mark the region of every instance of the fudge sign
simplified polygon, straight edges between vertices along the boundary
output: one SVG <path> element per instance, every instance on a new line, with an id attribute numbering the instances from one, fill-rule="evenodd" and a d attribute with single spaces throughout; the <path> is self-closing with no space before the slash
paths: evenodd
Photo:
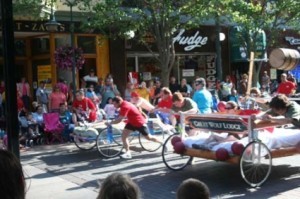
<path id="1" fill-rule="evenodd" d="M 239 132 L 247 130 L 247 128 L 245 124 L 242 120 L 233 120 L 219 121 L 212 119 L 211 120 L 206 118 L 190 118 L 189 121 L 190 125 L 195 128 L 211 130 L 211 131 L 228 132 L 226 131 L 235 132 Z"/>

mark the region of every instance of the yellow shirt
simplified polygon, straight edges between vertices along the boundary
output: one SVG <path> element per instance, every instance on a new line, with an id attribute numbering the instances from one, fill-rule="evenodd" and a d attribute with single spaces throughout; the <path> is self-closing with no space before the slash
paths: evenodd
<path id="1" fill-rule="evenodd" d="M 139 89 L 135 89 L 135 93 L 136 91 L 140 96 L 141 97 L 147 100 L 148 102 L 149 100 L 149 92 L 147 88 L 137 88 Z"/>

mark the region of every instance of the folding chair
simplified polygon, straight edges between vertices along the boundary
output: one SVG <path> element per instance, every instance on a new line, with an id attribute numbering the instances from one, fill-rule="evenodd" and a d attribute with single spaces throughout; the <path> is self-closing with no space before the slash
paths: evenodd
<path id="1" fill-rule="evenodd" d="M 61 143 L 63 143 L 63 138 L 62 133 L 64 129 L 64 125 L 60 122 L 59 117 L 59 113 L 45 113 L 43 116 L 45 125 L 44 130 L 46 136 L 46 140 L 47 144 L 51 144 L 55 141 L 57 141 Z"/>

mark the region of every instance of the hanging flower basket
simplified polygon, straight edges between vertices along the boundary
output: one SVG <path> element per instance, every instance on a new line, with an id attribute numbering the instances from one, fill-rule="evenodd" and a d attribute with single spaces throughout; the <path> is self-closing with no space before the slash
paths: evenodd
<path id="1" fill-rule="evenodd" d="M 73 51 L 75 54 L 75 65 L 77 69 L 82 69 L 82 68 L 85 63 L 85 59 L 83 55 L 83 52 L 81 48 L 77 48 L 69 46 L 61 46 L 63 47 L 58 47 L 55 51 L 54 56 L 55 54 L 55 62 L 58 68 L 65 69 L 63 70 L 68 70 L 72 69 L 72 67 Z"/>

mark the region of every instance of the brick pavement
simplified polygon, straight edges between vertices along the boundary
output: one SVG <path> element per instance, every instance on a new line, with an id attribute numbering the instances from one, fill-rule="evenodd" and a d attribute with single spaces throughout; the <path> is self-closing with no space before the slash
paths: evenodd
<path id="1" fill-rule="evenodd" d="M 262 187 L 257 189 L 251 188 L 241 178 L 238 165 L 234 165 L 201 159 L 197 159 L 197 164 L 186 168 L 182 171 L 174 172 L 167 169 L 163 163 L 159 152 L 151 153 L 145 152 L 137 153 L 133 153 L 134 158 L 131 160 L 122 160 L 118 158 L 108 159 L 102 159 L 96 150 L 88 151 L 80 151 L 72 144 L 66 144 L 62 145 L 57 145 L 36 147 L 26 152 L 22 152 L 21 157 L 22 165 L 30 171 L 35 169 L 40 173 L 31 177 L 31 185 L 29 192 L 27 199 L 31 199 L 35 198 L 30 192 L 38 189 L 42 186 L 40 182 L 47 181 L 47 176 L 51 176 L 65 186 L 58 186 L 54 189 L 43 187 L 43 193 L 54 194 L 58 198 L 70 198 L 70 194 L 78 192 L 85 192 L 90 194 L 91 198 L 96 197 L 100 183 L 110 174 L 117 171 L 121 172 L 128 173 L 140 187 L 143 193 L 143 199 L 167 199 L 175 198 L 176 189 L 183 180 L 191 177 L 199 179 L 205 182 L 210 187 L 212 198 L 256 198 L 260 199 L 269 198 L 285 198 L 294 199 L 299 198 L 300 194 L 300 157 L 296 156 L 285 158 L 275 159 L 270 177 Z M 49 183 L 55 183 L 51 179 Z"/>

